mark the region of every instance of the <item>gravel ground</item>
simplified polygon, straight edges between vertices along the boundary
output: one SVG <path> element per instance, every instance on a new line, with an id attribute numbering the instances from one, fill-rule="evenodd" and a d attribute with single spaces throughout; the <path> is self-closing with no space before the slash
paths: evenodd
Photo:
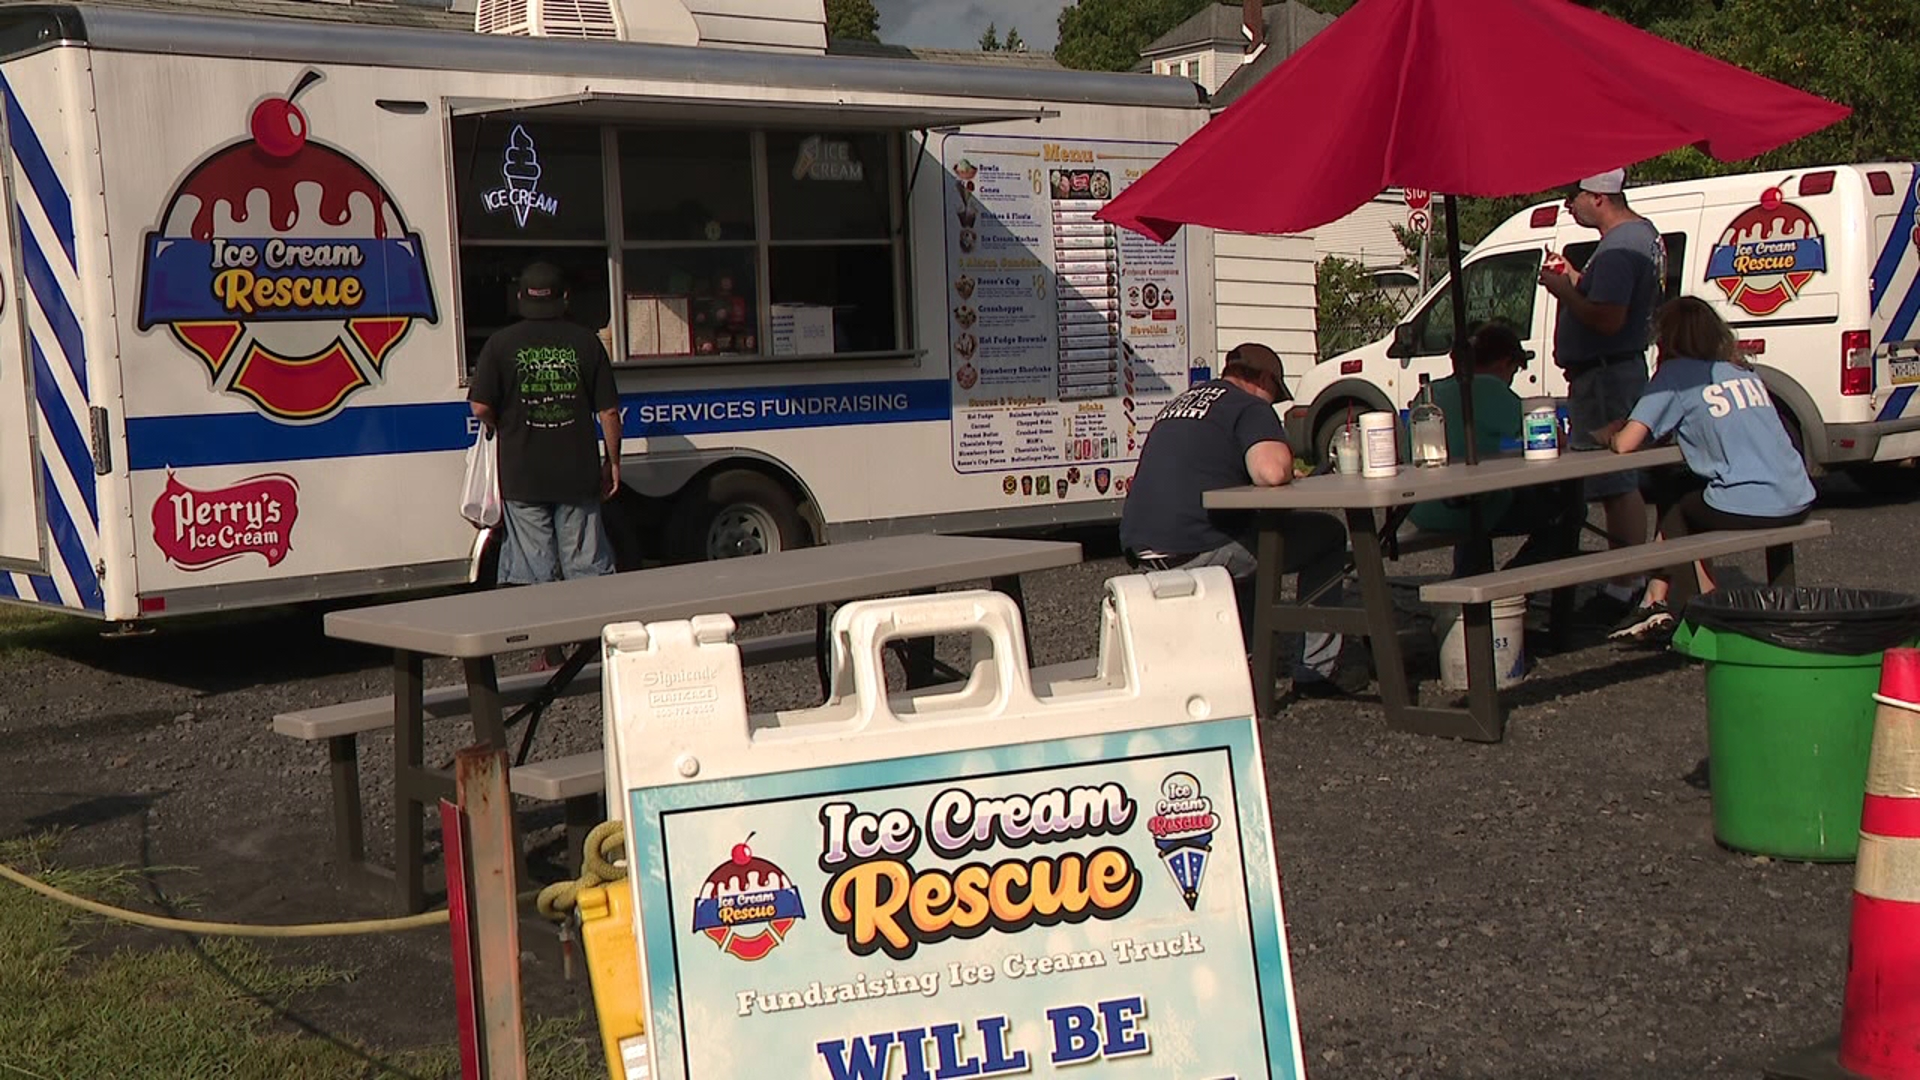
<path id="1" fill-rule="evenodd" d="M 1387 731 L 1376 702 L 1299 702 L 1264 727 L 1270 796 L 1282 868 L 1296 995 L 1309 1067 L 1315 1077 L 1598 1077 L 1756 1076 L 1769 1061 L 1837 1031 L 1853 868 L 1756 859 L 1716 847 L 1698 765 L 1706 755 L 1702 672 L 1689 661 L 1588 644 L 1542 660 L 1516 694 L 1505 743 L 1474 746 Z M 196 917 L 277 922 L 382 916 L 384 902 L 331 873 L 324 750 L 271 735 L 273 713 L 384 692 L 384 655 L 323 638 L 317 613 L 303 608 L 169 626 L 150 638 L 104 641 L 80 625 L 12 647 L 0 636 L 0 721 L 10 752 L 0 764 L 0 837 L 61 825 L 73 830 L 61 856 L 71 862 L 147 866 L 156 905 L 191 905 Z M 452 1040 L 451 984 L 443 934 L 426 932 L 285 949 L 355 970 L 356 980 L 295 1002 L 288 1023 L 388 1051 Z M 1822 501 L 1837 535 L 1801 549 L 1801 582 L 1913 590 L 1910 557 L 1920 504 L 1871 500 L 1834 483 Z M 1029 579 L 1037 664 L 1092 655 L 1101 582 L 1126 568 L 1092 537 L 1091 562 Z M 525 971 L 529 1010 L 560 1014 L 592 1007 L 584 980 L 563 981 L 552 934 L 528 924 Z M 576 753 L 599 746 L 598 700 L 564 702 L 542 725 L 538 754 Z M 807 704 L 811 665 L 785 664 L 753 671 L 749 688 L 756 710 Z M 385 857 L 388 738 L 363 739 L 370 849 Z M 1399 597 L 1427 694 L 1437 671 L 1425 617 L 1408 588 Z M 429 756 L 448 756 L 465 741 L 456 724 L 430 726 Z M 1414 578 L 1444 570 L 1441 554 L 1404 560 L 1396 571 Z M 750 632 L 808 626 L 804 613 L 785 613 L 742 628 Z M 547 827 L 542 866 L 558 855 L 557 829 Z M 429 666 L 433 683 L 456 680 L 451 664 Z M 557 808 L 531 820 L 556 827 Z"/>

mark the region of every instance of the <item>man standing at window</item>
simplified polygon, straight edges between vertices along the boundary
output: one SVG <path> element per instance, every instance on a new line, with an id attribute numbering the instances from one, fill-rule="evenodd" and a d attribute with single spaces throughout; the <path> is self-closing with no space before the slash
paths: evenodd
<path id="1" fill-rule="evenodd" d="M 595 333 L 564 319 L 568 297 L 564 277 L 555 266 L 538 261 L 525 267 L 518 280 L 517 297 L 521 320 L 493 334 L 480 351 L 468 398 L 473 414 L 497 436 L 505 531 L 497 579 L 500 584 L 532 584 L 613 573 L 615 560 L 602 522 L 600 502 L 618 493 L 622 427 L 610 363 Z M 596 440 L 593 424 L 597 414 L 602 439 Z M 604 441 L 604 461 L 595 443 Z"/>
<path id="2" fill-rule="evenodd" d="M 1293 479 L 1293 458 L 1272 405 L 1290 399 L 1280 358 L 1267 346 L 1247 342 L 1229 351 L 1221 378 L 1197 385 L 1169 402 L 1154 421 L 1123 509 L 1119 535 L 1128 561 L 1135 569 L 1160 570 L 1222 566 L 1234 580 L 1244 638 L 1252 634 L 1256 570 L 1251 515 L 1207 511 L 1201 498 L 1206 491 L 1246 485 L 1280 486 Z M 1298 595 L 1320 605 L 1339 606 L 1347 542 L 1345 526 L 1329 514 L 1291 510 L 1284 515 L 1284 573 L 1298 573 Z M 1360 693 L 1371 679 L 1366 662 L 1341 663 L 1341 636 L 1310 632 L 1294 674 L 1294 693 L 1307 697 Z"/>
<path id="3" fill-rule="evenodd" d="M 1665 249 L 1658 231 L 1648 220 L 1631 210 L 1624 192 L 1625 170 L 1616 169 L 1583 179 L 1564 202 L 1577 224 L 1600 231 L 1601 239 L 1582 273 L 1569 268 L 1562 259 L 1547 262 L 1538 280 L 1559 302 L 1555 338 L 1555 360 L 1564 371 L 1569 385 L 1570 448 L 1577 450 L 1605 449 L 1594 435 L 1627 418 L 1650 379 L 1646 360 L 1653 315 L 1665 278 Z M 1615 548 L 1646 543 L 1648 523 L 1637 472 L 1623 472 L 1586 480 L 1586 498 L 1601 502 L 1610 543 Z M 1630 614 L 1644 579 L 1632 578 L 1608 582 L 1586 607 L 1590 618 L 1610 623 Z"/>

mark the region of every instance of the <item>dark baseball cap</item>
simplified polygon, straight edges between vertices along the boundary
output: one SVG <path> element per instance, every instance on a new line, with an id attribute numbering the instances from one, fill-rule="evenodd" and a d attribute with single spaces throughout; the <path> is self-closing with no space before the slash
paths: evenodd
<path id="1" fill-rule="evenodd" d="M 528 319 L 546 319 L 559 318 L 565 314 L 567 299 L 567 288 L 564 274 L 558 267 L 546 262 L 534 262 L 524 267 L 517 281 L 518 306 L 521 316 Z"/>
<path id="2" fill-rule="evenodd" d="M 1284 367 L 1278 355 L 1270 347 L 1249 341 L 1236 346 L 1227 352 L 1225 360 L 1228 365 L 1236 364 L 1271 377 L 1277 389 L 1275 402 L 1292 401 L 1293 396 L 1286 386 Z"/>

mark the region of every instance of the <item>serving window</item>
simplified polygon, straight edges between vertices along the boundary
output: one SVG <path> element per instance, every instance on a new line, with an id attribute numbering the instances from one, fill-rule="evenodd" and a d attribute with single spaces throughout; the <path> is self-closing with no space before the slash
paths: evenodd
<path id="1" fill-rule="evenodd" d="M 525 262 L 545 257 L 567 271 L 573 298 L 569 317 L 600 332 L 616 363 L 671 364 L 698 357 L 771 358 L 897 354 L 908 347 L 902 304 L 905 270 L 900 137 L 895 133 L 606 126 L 493 115 L 455 119 L 453 136 L 463 301 L 469 365 L 487 336 L 513 319 L 513 279 Z"/>

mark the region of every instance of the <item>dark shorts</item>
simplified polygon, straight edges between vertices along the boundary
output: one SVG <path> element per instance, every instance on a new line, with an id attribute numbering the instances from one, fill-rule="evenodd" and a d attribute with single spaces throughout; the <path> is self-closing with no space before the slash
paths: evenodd
<path id="1" fill-rule="evenodd" d="M 1644 361 L 1623 360 L 1588 369 L 1570 377 L 1568 402 L 1569 430 L 1568 447 L 1576 451 L 1600 450 L 1606 448 L 1594 438 L 1593 433 L 1629 416 L 1649 382 L 1650 374 Z M 1590 500 L 1607 498 L 1637 490 L 1640 480 L 1637 469 L 1591 478 L 1585 481 L 1585 497 Z"/>

